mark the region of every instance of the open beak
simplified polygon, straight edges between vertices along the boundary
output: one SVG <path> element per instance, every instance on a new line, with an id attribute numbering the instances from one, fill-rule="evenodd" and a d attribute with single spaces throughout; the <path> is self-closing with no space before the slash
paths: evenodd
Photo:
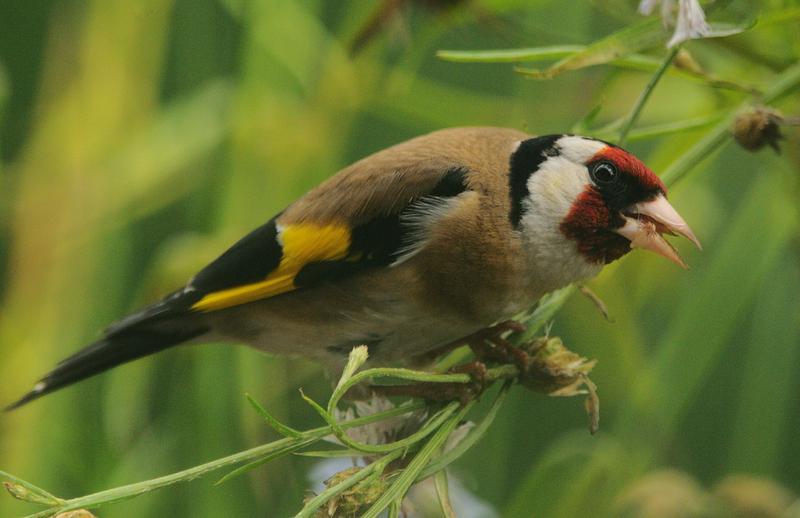
<path id="1" fill-rule="evenodd" d="M 623 211 L 624 225 L 614 231 L 629 240 L 631 248 L 643 248 L 654 252 L 670 260 L 684 269 L 688 269 L 687 265 L 680 257 L 675 249 L 663 238 L 662 234 L 680 235 L 690 240 L 698 249 L 702 249 L 700 243 L 688 225 L 672 206 L 668 202 L 662 193 L 651 201 L 639 203 Z"/>

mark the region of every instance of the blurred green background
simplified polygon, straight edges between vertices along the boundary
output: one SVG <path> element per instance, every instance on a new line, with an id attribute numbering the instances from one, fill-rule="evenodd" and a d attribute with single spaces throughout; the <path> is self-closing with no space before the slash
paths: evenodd
<path id="1" fill-rule="evenodd" d="M 446 126 L 495 124 L 540 133 L 565 132 L 599 103 L 601 122 L 625 115 L 650 76 L 601 65 L 538 83 L 518 76 L 508 64 L 455 64 L 435 59 L 436 49 L 474 49 L 588 43 L 639 19 L 633 1 L 482 0 L 406 2 L 356 54 L 349 47 L 376 10 L 376 2 L 307 0 L 3 0 L 0 17 L 0 405 L 12 401 L 59 360 L 94 338 L 108 322 L 176 288 L 236 239 L 345 164 L 406 138 Z M 698 166 L 671 191 L 671 199 L 705 244 L 702 254 L 680 244 L 692 269 L 686 273 L 649 254 L 637 253 L 606 269 L 590 286 L 608 304 L 613 321 L 607 323 L 586 299 L 575 296 L 557 317 L 553 329 L 574 350 L 600 361 L 593 374 L 602 402 L 601 432 L 589 437 L 581 402 L 515 390 L 487 437 L 452 470 L 469 490 L 507 517 L 616 516 L 619 495 L 652 469 L 676 468 L 708 488 L 732 473 L 754 473 L 800 495 L 800 246 L 798 220 L 800 193 L 799 130 L 787 127 L 781 156 L 768 149 L 753 154 L 730 144 Z M 165 474 L 276 438 L 242 398 L 247 391 L 294 428 L 318 425 L 320 419 L 298 398 L 298 386 L 323 401 L 330 388 L 315 364 L 266 356 L 248 349 L 208 345 L 167 351 L 90 380 L 0 418 L 0 467 L 66 498 Z M 207 478 L 102 509 L 99 516 L 286 516 L 299 509 L 314 459 L 283 459 L 217 488 Z M 724 12 L 770 21 L 736 37 L 692 42 L 687 47 L 699 63 L 714 75 L 762 88 L 800 58 L 799 18 L 776 22 L 769 14 L 797 12 L 798 2 L 721 2 Z M 737 105 L 747 96 L 669 74 L 658 86 L 640 121 L 643 125 L 702 116 Z M 664 138 L 634 141 L 628 146 L 659 172 L 704 135 L 701 129 Z M 0 516 L 18 516 L 36 509 L 0 494 Z M 798 90 L 777 104 L 787 114 L 800 114 Z"/>

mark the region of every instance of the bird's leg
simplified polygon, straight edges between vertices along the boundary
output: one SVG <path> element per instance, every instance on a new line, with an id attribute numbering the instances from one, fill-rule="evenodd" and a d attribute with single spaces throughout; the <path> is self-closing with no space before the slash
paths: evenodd
<path id="1" fill-rule="evenodd" d="M 530 360 L 529 354 L 514 346 L 506 339 L 502 335 L 509 331 L 516 332 L 521 332 L 525 330 L 525 325 L 513 320 L 507 320 L 473 334 L 462 340 L 470 346 L 478 361 L 490 361 L 500 363 L 513 363 L 523 372 L 527 371 Z"/>
<path id="2" fill-rule="evenodd" d="M 454 367 L 448 372 L 469 374 L 473 381 L 469 383 L 420 383 L 404 385 L 374 386 L 370 388 L 378 394 L 386 396 L 402 396 L 420 398 L 432 401 L 446 401 L 458 399 L 463 404 L 481 394 L 486 387 L 486 366 L 484 362 L 505 363 L 513 363 L 523 372 L 527 371 L 530 359 L 527 353 L 515 347 L 502 336 L 508 331 L 520 332 L 525 330 L 525 326 L 513 320 L 509 320 L 500 323 L 448 344 L 436 351 L 448 351 L 459 345 L 466 344 L 471 348 L 476 357 L 475 361 Z"/>

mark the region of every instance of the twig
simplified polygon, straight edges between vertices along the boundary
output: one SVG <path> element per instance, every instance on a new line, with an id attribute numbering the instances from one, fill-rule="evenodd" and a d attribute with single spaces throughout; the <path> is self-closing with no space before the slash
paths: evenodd
<path id="1" fill-rule="evenodd" d="M 676 57 L 680 49 L 681 45 L 677 45 L 671 49 L 649 81 L 634 105 L 629 116 L 621 128 L 617 142 L 619 146 L 624 146 L 628 135 L 630 131 L 637 121 L 645 105 L 660 79 Z"/>
<path id="2" fill-rule="evenodd" d="M 606 321 L 612 322 L 609 313 L 607 306 L 601 298 L 597 295 L 586 285 L 582 284 L 578 288 L 580 292 L 590 300 L 601 313 Z"/>

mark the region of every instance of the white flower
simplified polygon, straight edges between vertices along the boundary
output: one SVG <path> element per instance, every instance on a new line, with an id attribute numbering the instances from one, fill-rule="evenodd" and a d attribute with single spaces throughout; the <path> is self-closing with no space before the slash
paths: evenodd
<path id="1" fill-rule="evenodd" d="M 407 437 L 419 430 L 428 418 L 428 413 L 422 409 L 403 415 L 348 429 L 346 433 L 351 439 L 371 444 L 387 444 Z M 432 477 L 413 485 L 403 502 L 402 513 L 408 518 L 421 518 L 438 515 L 439 509 L 438 497 Z M 465 518 L 498 518 L 498 513 L 488 504 L 469 492 L 457 478 L 450 473 L 449 480 L 451 501 L 457 516 Z M 355 466 L 365 466 L 378 458 L 368 455 L 357 459 L 334 458 L 321 461 L 312 468 L 309 477 L 317 494 L 326 488 L 326 482 L 332 477 Z M 364 417 L 396 408 L 394 404 L 384 397 L 373 395 L 370 399 L 356 402 L 346 410 L 335 409 L 334 416 L 338 422 L 345 422 L 358 417 Z M 443 447 L 444 453 L 448 452 L 458 445 L 474 427 L 474 423 L 468 421 L 461 424 L 451 433 Z M 325 439 L 338 444 L 342 444 L 336 437 L 330 436 Z"/>
<path id="2" fill-rule="evenodd" d="M 349 429 L 345 433 L 353 440 L 370 444 L 387 444 L 409 436 L 418 430 L 427 418 L 427 412 L 423 410 L 414 412 Z M 354 402 L 355 410 L 351 407 L 344 411 L 335 408 L 334 416 L 338 422 L 345 422 L 358 417 L 364 417 L 394 409 L 395 405 L 384 397 L 374 395 L 368 400 Z M 331 441 L 339 443 L 337 439 L 330 437 Z"/>
<path id="3" fill-rule="evenodd" d="M 665 26 L 675 26 L 675 32 L 667 44 L 669 48 L 688 40 L 706 37 L 711 33 L 711 29 L 705 19 L 705 14 L 698 0 L 642 0 L 639 5 L 639 12 L 644 15 L 650 15 L 657 5 L 661 3 L 661 16 Z M 674 13 L 676 1 L 678 5 L 677 20 Z"/>

